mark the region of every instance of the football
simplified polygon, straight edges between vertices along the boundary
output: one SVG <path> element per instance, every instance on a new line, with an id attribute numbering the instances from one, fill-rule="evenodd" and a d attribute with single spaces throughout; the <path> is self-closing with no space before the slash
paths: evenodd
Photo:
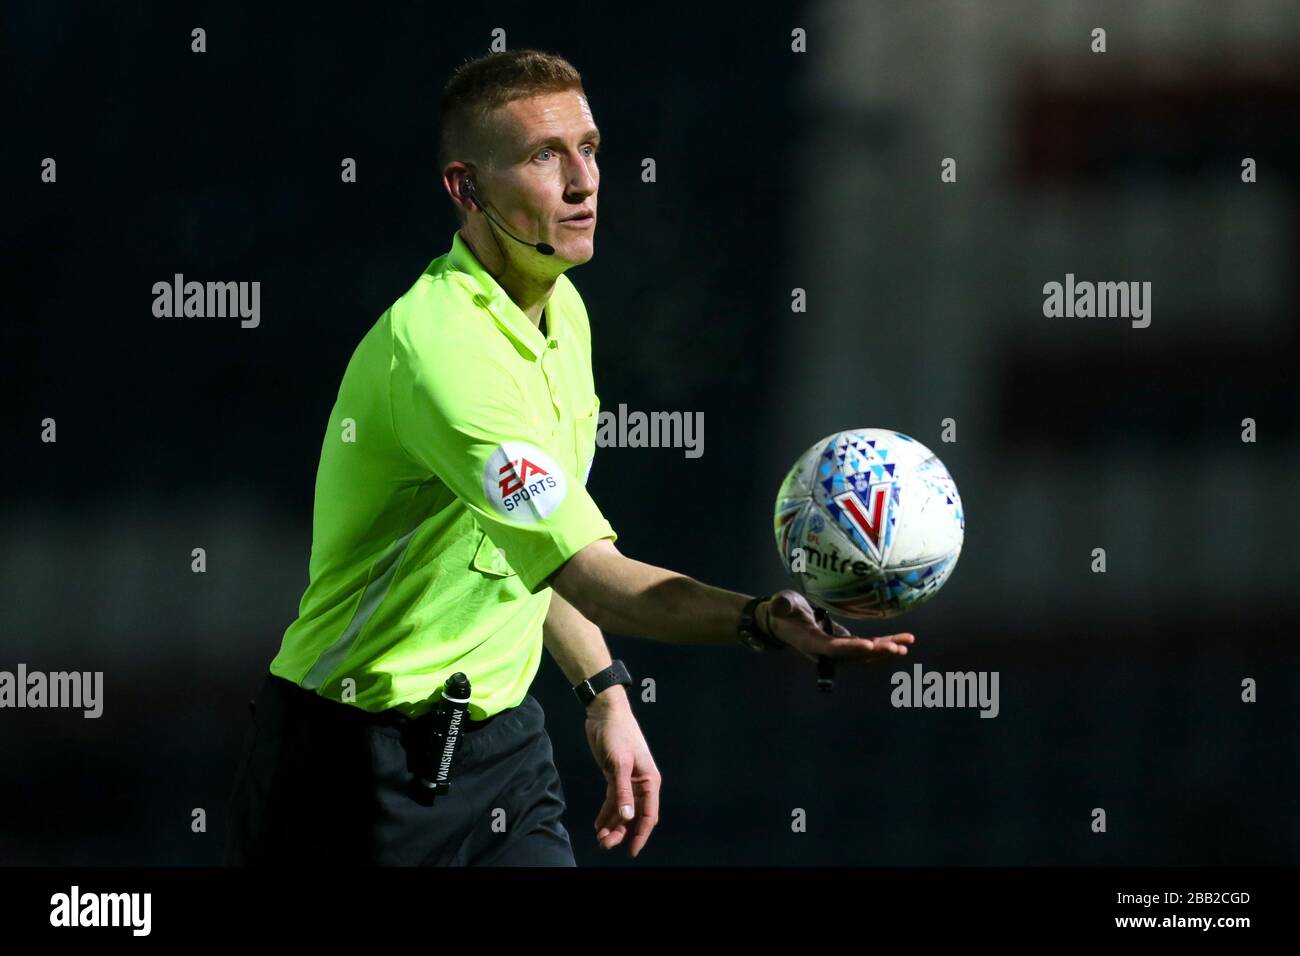
<path id="1" fill-rule="evenodd" d="M 774 514 L 775 537 L 782 559 L 809 602 L 850 618 L 891 618 L 929 600 L 950 576 L 958 560 L 964 537 L 964 513 L 956 484 L 939 458 L 920 442 L 893 430 L 867 428 L 837 432 L 817 442 L 798 459 L 779 489 Z"/>

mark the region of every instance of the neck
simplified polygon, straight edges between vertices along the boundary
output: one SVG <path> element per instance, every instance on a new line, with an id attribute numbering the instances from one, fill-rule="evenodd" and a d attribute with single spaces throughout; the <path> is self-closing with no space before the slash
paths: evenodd
<path id="1" fill-rule="evenodd" d="M 504 258 L 492 238 L 470 237 L 467 229 L 462 229 L 461 238 L 483 266 L 534 325 L 540 327 L 540 317 L 555 287 L 555 278 L 531 274 L 521 269 L 514 258 Z M 503 241 L 514 243 L 508 236 Z"/>

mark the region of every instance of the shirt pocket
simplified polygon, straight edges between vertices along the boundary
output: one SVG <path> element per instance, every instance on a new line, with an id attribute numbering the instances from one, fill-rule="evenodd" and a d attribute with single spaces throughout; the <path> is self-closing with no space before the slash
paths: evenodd
<path id="1" fill-rule="evenodd" d="M 481 537 L 472 562 L 473 568 L 491 577 L 505 578 L 516 575 L 515 571 L 509 564 L 503 550 L 495 545 L 486 532 L 481 532 Z"/>

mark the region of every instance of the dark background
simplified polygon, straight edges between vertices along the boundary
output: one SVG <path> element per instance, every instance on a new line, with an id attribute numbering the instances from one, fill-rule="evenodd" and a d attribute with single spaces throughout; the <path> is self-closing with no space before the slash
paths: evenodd
<path id="1" fill-rule="evenodd" d="M 455 221 L 435 170 L 438 95 L 450 71 L 506 29 L 508 45 L 560 52 L 580 70 L 604 143 L 596 258 L 570 273 L 591 312 L 597 389 L 605 409 L 704 411 L 705 455 L 687 460 L 680 449 L 601 449 L 589 484 L 629 555 L 751 594 L 784 584 L 769 525 L 775 490 L 794 457 L 821 436 L 848 427 L 896 427 L 934 448 L 959 482 L 968 520 L 964 555 L 940 597 L 902 621 L 926 669 L 999 671 L 1002 713 L 891 708 L 890 665 L 842 673 L 835 695 L 818 695 L 806 661 L 721 647 L 677 649 L 609 634 L 612 652 L 656 684 L 657 700 L 634 705 L 664 778 L 661 819 L 640 864 L 1196 864 L 1300 862 L 1297 678 L 1297 220 L 1300 13 L 1293 4 L 952 2 L 651 7 L 616 12 L 512 3 L 457 14 L 448 6 L 292 8 L 12 3 L 3 11 L 4 129 L 3 509 L 0 513 L 0 669 L 105 671 L 104 716 L 88 721 L 74 711 L 0 711 L 0 863 L 17 864 L 215 864 L 251 698 L 306 585 L 313 481 L 324 425 L 348 356 L 373 321 L 451 241 Z M 590 827 L 605 790 L 564 677 L 548 657 L 533 689 L 546 708 L 579 864 L 626 864 L 625 851 L 600 852 Z M 1080 279 L 1153 281 L 1153 323 L 1042 317 L 1042 285 L 1070 271 Z M 151 285 L 186 278 L 262 282 L 262 325 L 242 330 L 237 319 L 154 319 Z M 939 182 L 942 157 L 958 159 L 958 183 Z M 357 159 L 358 183 L 340 183 L 341 158 Z M 1088 51 L 1095 26 L 1108 29 L 1108 53 Z M 1107 548 L 1108 573 L 1090 573 L 1093 547 Z M 207 549 L 208 572 L 190 573 L 191 548 Z M 1243 678 L 1259 681 L 1259 703 L 1240 702 Z M 206 28 L 208 53 L 189 52 L 193 27 Z M 792 28 L 808 30 L 808 53 L 790 52 Z M 1259 182 L 1240 182 L 1244 156 L 1257 159 Z M 1108 833 L 1090 832 L 1092 808 L 1106 808 Z M 57 160 L 57 184 L 40 182 L 42 158 Z M 807 290 L 808 312 L 790 312 L 792 288 Z M 1240 441 L 1242 418 L 1257 419 L 1258 442 Z M 57 420 L 57 444 L 40 442 L 43 418 Z M 207 809 L 207 833 L 190 832 L 193 808 Z M 941 443 L 942 419 L 957 421 L 958 441 Z M 640 181 L 645 156 L 656 159 L 658 182 Z M 807 811 L 807 833 L 790 831 L 794 807 Z"/>

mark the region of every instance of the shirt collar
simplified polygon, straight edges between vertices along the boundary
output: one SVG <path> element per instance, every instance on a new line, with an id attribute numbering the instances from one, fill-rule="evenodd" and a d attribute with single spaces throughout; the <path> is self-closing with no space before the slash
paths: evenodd
<path id="1" fill-rule="evenodd" d="M 548 340 L 479 261 L 457 230 L 454 234 L 449 260 L 452 267 L 470 277 L 479 290 L 474 298 L 475 303 L 488 309 L 501 329 L 536 359 L 548 346 Z M 554 292 L 546 307 L 548 334 L 552 340 L 555 336 Z"/>

